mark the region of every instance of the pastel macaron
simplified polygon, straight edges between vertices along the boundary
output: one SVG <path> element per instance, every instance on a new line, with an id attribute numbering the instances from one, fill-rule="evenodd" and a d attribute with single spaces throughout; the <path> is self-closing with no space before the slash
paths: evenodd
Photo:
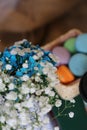
<path id="1" fill-rule="evenodd" d="M 52 53 L 56 56 L 58 60 L 60 65 L 64 64 L 68 64 L 70 58 L 70 54 L 68 50 L 66 48 L 59 46 L 55 46 L 57 47 L 53 48 Z"/>
<path id="2" fill-rule="evenodd" d="M 75 78 L 75 77 L 72 73 L 67 66 L 63 65 L 62 65 L 58 67 L 57 71 L 58 77 L 61 83 L 65 83 L 64 84 L 72 82 Z"/>
<path id="3" fill-rule="evenodd" d="M 68 65 L 69 65 L 69 68 L 74 75 L 79 77 L 83 76 L 84 73 L 87 72 L 87 55 L 80 53 L 78 53 L 76 54 L 71 57 Z"/>
<path id="4" fill-rule="evenodd" d="M 79 52 L 83 53 L 87 53 L 87 32 L 86 34 L 82 34 L 77 37 L 75 47 L 76 45 L 76 50 Z"/>
<path id="5" fill-rule="evenodd" d="M 76 47 L 75 46 L 76 38 L 74 37 L 70 38 L 69 39 L 65 41 L 64 46 L 69 52 L 73 54 L 74 53 L 76 53 Z"/>

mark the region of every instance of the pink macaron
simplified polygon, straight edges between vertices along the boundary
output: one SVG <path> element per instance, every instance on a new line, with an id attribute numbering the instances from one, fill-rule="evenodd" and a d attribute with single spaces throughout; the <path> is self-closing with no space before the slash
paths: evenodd
<path id="1" fill-rule="evenodd" d="M 57 57 L 59 64 L 57 65 L 68 64 L 70 57 L 70 53 L 66 48 L 58 46 L 57 46 L 53 48 L 52 53 Z"/>

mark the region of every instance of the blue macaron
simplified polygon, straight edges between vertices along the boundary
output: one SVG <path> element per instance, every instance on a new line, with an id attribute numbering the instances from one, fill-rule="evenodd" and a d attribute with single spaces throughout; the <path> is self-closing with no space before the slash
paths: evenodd
<path id="1" fill-rule="evenodd" d="M 87 72 L 87 55 L 80 53 L 78 53 L 74 55 L 70 58 L 70 60 L 68 64 L 70 69 L 75 76 L 79 76 L 77 77 L 83 76 L 84 73 Z"/>
<path id="2" fill-rule="evenodd" d="M 87 33 L 79 35 L 76 39 L 76 44 L 75 42 L 76 49 L 77 51 L 83 53 L 87 53 Z"/>

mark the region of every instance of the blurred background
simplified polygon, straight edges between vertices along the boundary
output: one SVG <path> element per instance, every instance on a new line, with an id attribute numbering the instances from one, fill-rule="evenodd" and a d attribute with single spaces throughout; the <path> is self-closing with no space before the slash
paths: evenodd
<path id="1" fill-rule="evenodd" d="M 69 30 L 73 28 L 75 28 L 79 29 L 83 32 L 87 32 L 87 0 L 43 0 L 0 0 L 0 41 L 1 39 L 0 46 L 0 51 L 2 51 L 5 47 L 9 46 L 14 43 L 13 42 L 24 39 L 28 39 L 30 41 L 34 44 L 40 44 L 41 46 L 50 42 Z"/>

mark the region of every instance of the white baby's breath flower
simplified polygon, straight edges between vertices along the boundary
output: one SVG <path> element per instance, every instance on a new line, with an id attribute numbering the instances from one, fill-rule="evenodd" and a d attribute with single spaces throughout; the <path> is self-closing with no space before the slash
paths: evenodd
<path id="1" fill-rule="evenodd" d="M 29 117 L 27 113 L 23 112 L 21 112 L 19 116 L 20 121 L 20 125 L 28 125 L 29 121 Z"/>
<path id="2" fill-rule="evenodd" d="M 5 106 L 10 108 L 12 104 L 8 101 L 6 101 L 5 104 Z"/>
<path id="3" fill-rule="evenodd" d="M 18 51 L 18 53 L 19 56 L 24 56 L 25 54 L 26 53 L 22 50 Z"/>
<path id="4" fill-rule="evenodd" d="M 43 56 L 44 54 L 44 53 L 40 51 L 40 52 L 37 53 L 37 55 L 39 58 Z"/>
<path id="5" fill-rule="evenodd" d="M 11 70 L 12 69 L 12 65 L 8 64 L 6 64 L 6 70 Z"/>
<path id="6" fill-rule="evenodd" d="M 17 98 L 17 93 L 12 91 L 8 93 L 5 97 L 6 99 L 11 100 L 16 100 Z"/>
<path id="7" fill-rule="evenodd" d="M 11 129 L 10 126 L 6 125 L 4 126 L 2 126 L 2 130 L 10 130 Z"/>
<path id="8" fill-rule="evenodd" d="M 19 99 L 22 99 L 24 97 L 22 96 L 24 95 L 20 94 L 18 95 Z"/>
<path id="9" fill-rule="evenodd" d="M 48 87 L 46 88 L 45 89 L 45 94 L 49 94 L 51 90 L 51 89 L 52 88 Z"/>
<path id="10" fill-rule="evenodd" d="M 26 81 L 29 80 L 29 76 L 26 74 L 22 76 L 21 79 L 22 81 Z"/>
<path id="11" fill-rule="evenodd" d="M 4 99 L 2 95 L 0 95 L 0 105 L 3 104 L 5 99 Z"/>
<path id="12" fill-rule="evenodd" d="M 22 111 L 22 107 L 20 103 L 17 103 L 13 106 L 20 111 Z"/>
<path id="13" fill-rule="evenodd" d="M 31 51 L 30 48 L 24 48 L 23 51 L 27 53 L 29 53 Z"/>
<path id="14" fill-rule="evenodd" d="M 31 83 L 31 87 L 34 87 L 36 85 L 33 83 Z"/>
<path id="15" fill-rule="evenodd" d="M 72 118 L 74 117 L 74 112 L 69 112 L 69 117 Z"/>
<path id="16" fill-rule="evenodd" d="M 22 67 L 24 68 L 28 68 L 28 64 L 27 63 L 23 63 Z"/>
<path id="17" fill-rule="evenodd" d="M 10 82 L 10 78 L 8 77 L 4 77 L 3 79 L 5 83 L 9 83 Z"/>
<path id="18" fill-rule="evenodd" d="M 12 83 L 11 82 L 8 86 L 9 90 L 11 90 L 15 88 L 15 85 Z"/>
<path id="19" fill-rule="evenodd" d="M 15 129 L 17 125 L 17 119 L 16 118 L 13 118 L 6 120 L 6 123 L 11 127 Z"/>
<path id="20" fill-rule="evenodd" d="M 70 101 L 71 103 L 75 103 L 76 102 L 75 99 L 71 99 Z"/>
<path id="21" fill-rule="evenodd" d="M 55 96 L 55 92 L 54 91 L 50 91 L 49 96 L 54 97 Z"/>
<path id="22" fill-rule="evenodd" d="M 48 124 L 50 121 L 48 116 L 45 116 L 43 122 L 44 124 Z"/>
<path id="23" fill-rule="evenodd" d="M 54 55 L 51 53 L 49 54 L 50 58 L 52 58 L 55 62 L 59 61 L 58 57 Z"/>
<path id="24" fill-rule="evenodd" d="M 30 108 L 34 107 L 33 100 L 34 99 L 30 98 L 29 99 L 26 104 L 28 108 Z"/>
<path id="25" fill-rule="evenodd" d="M 24 39 L 16 42 L 15 43 L 14 45 L 18 46 L 19 45 L 20 45 L 24 42 L 28 40 Z"/>
<path id="26" fill-rule="evenodd" d="M 62 104 L 62 102 L 59 98 L 55 103 L 56 108 L 57 107 L 60 107 Z"/>
<path id="27" fill-rule="evenodd" d="M 11 110 L 10 113 L 10 117 L 13 118 L 17 118 L 18 114 L 16 110 L 14 109 L 15 110 Z"/>
<path id="28" fill-rule="evenodd" d="M 38 113 L 42 116 L 45 115 L 49 112 L 51 111 L 52 107 L 50 104 L 47 104 L 46 106 L 42 108 L 40 113 Z"/>
<path id="29" fill-rule="evenodd" d="M 38 70 L 38 67 L 34 67 L 34 70 Z"/>
<path id="30" fill-rule="evenodd" d="M 0 80 L 0 84 L 3 82 L 1 77 Z"/>
<path id="31" fill-rule="evenodd" d="M 35 88 L 31 88 L 30 91 L 31 94 L 35 93 L 36 89 Z"/>
<path id="32" fill-rule="evenodd" d="M 3 92 L 5 89 L 5 85 L 6 84 L 2 83 L 0 85 L 0 92 Z"/>
<path id="33" fill-rule="evenodd" d="M 59 130 L 61 129 L 57 126 L 53 128 L 55 129 L 53 130 Z"/>
<path id="34" fill-rule="evenodd" d="M 36 90 L 36 95 L 39 96 L 40 96 L 42 92 L 43 91 L 39 90 L 37 92 Z"/>
<path id="35" fill-rule="evenodd" d="M 6 120 L 5 116 L 1 115 L 3 116 L 0 116 L 0 121 L 1 123 L 5 123 Z"/>
<path id="36" fill-rule="evenodd" d="M 22 87 L 20 89 L 21 93 L 24 94 L 28 94 L 30 90 L 26 84 L 22 84 Z"/>
<path id="37" fill-rule="evenodd" d="M 39 76 L 36 76 L 35 79 L 36 82 L 40 82 L 40 80 L 41 80 Z"/>
<path id="38" fill-rule="evenodd" d="M 12 55 L 16 55 L 17 53 L 16 49 L 14 49 L 10 52 L 11 54 Z"/>
<path id="39" fill-rule="evenodd" d="M 34 60 L 38 60 L 40 58 L 36 55 L 33 56 Z"/>

